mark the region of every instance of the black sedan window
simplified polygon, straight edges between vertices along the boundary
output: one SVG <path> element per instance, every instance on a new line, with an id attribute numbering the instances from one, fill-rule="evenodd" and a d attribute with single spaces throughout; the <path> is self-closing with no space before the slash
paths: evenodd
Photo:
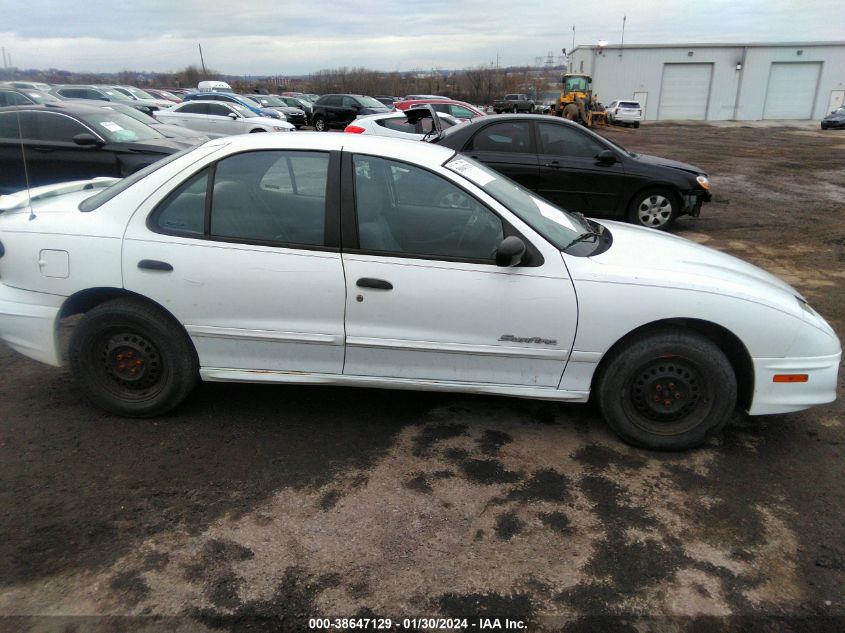
<path id="1" fill-rule="evenodd" d="M 78 134 L 91 132 L 86 127 L 74 119 L 62 114 L 43 112 L 38 112 L 33 114 L 34 118 L 34 131 L 32 138 L 38 140 L 58 142 L 73 142 L 73 137 Z"/>
<path id="2" fill-rule="evenodd" d="M 531 153 L 532 151 L 530 140 L 530 123 L 526 122 L 504 122 L 486 126 L 474 136 L 468 149 L 476 151 Z"/>
<path id="3" fill-rule="evenodd" d="M 27 133 L 30 127 L 30 113 L 14 111 L 12 112 L 0 113 L 0 138 L 9 139 L 21 139 L 21 130 L 24 130 L 24 137 L 28 137 Z"/>
<path id="4" fill-rule="evenodd" d="M 540 153 L 562 156 L 588 158 L 594 158 L 598 153 L 606 148 L 587 135 L 565 124 L 539 123 Z"/>

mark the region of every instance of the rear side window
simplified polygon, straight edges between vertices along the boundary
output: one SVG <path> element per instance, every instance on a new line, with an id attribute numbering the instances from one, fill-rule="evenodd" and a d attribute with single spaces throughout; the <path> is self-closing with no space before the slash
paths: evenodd
<path id="1" fill-rule="evenodd" d="M 328 173 L 329 155 L 322 152 L 270 151 L 255 151 L 231 156 L 219 162 L 216 167 L 211 204 L 210 237 L 232 238 L 250 242 L 266 242 L 318 246 L 325 245 L 326 186 Z"/>
<path id="2" fill-rule="evenodd" d="M 180 113 L 203 114 L 207 114 L 207 104 L 201 103 L 188 103 L 176 109 L 176 112 Z"/>
<path id="3" fill-rule="evenodd" d="M 153 217 L 154 224 L 165 233 L 172 233 L 190 236 L 202 236 L 204 232 L 205 203 L 209 174 L 209 169 L 204 169 L 179 187 L 166 198 L 157 209 Z"/>
<path id="4" fill-rule="evenodd" d="M 531 153 L 530 131 L 529 122 L 506 122 L 487 126 L 477 133 L 470 142 L 470 149 L 476 151 Z"/>
<path id="5" fill-rule="evenodd" d="M 0 113 L 0 138 L 11 139 L 21 139 L 20 131 L 23 130 L 25 138 L 30 125 L 30 113 L 24 112 L 9 112 L 5 113 Z"/>
<path id="6" fill-rule="evenodd" d="M 637 102 L 627 101 L 623 101 L 619 103 L 619 107 L 629 108 L 634 109 L 639 109 L 641 105 Z"/>

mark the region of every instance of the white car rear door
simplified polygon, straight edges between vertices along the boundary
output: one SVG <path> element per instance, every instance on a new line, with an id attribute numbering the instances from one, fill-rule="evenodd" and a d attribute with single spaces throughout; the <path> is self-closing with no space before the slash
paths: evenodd
<path id="1" fill-rule="evenodd" d="M 200 364 L 207 376 L 226 377 L 226 370 L 279 371 L 342 373 L 344 351 L 344 277 L 339 249 L 337 192 L 328 182 L 336 183 L 338 156 L 325 152 L 276 150 L 248 152 L 230 156 L 188 178 L 188 174 L 179 175 L 143 204 L 133 216 L 124 239 L 123 270 L 125 287 L 160 303 L 184 324 L 198 351 Z"/>

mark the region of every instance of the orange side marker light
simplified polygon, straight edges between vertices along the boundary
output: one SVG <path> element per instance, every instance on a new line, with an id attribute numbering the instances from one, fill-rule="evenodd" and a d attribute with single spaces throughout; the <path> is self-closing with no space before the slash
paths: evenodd
<path id="1" fill-rule="evenodd" d="M 773 376 L 773 382 L 778 383 L 804 383 L 808 382 L 808 374 L 777 374 Z"/>

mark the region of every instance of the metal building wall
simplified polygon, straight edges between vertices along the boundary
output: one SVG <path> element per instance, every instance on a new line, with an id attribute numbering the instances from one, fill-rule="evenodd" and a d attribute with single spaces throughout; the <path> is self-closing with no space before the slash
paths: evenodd
<path id="1" fill-rule="evenodd" d="M 647 120 L 657 120 L 665 64 L 707 63 L 714 65 L 706 108 L 706 120 L 760 120 L 763 115 L 772 62 L 822 62 L 812 118 L 821 118 L 826 114 L 831 91 L 845 89 L 845 44 L 814 45 L 804 44 L 745 46 L 741 45 L 672 47 L 604 47 L 577 47 L 570 59 L 571 72 L 583 72 L 592 75 L 594 91 L 601 102 L 606 104 L 615 99 L 633 99 L 636 92 L 648 93 L 645 116 Z"/>

